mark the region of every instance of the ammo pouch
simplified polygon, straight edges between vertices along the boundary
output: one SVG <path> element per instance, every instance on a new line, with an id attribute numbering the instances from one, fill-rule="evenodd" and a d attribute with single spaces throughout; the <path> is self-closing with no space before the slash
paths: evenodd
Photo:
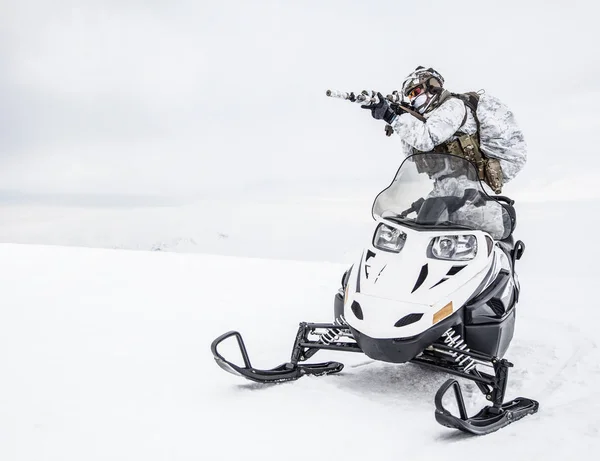
<path id="1" fill-rule="evenodd" d="M 440 152 L 449 153 L 466 159 L 477 166 L 479 179 L 485 182 L 497 194 L 501 193 L 503 184 L 503 173 L 498 159 L 485 157 L 481 152 L 477 138 L 471 135 L 464 134 L 452 141 L 448 141 L 435 147 L 431 152 Z"/>

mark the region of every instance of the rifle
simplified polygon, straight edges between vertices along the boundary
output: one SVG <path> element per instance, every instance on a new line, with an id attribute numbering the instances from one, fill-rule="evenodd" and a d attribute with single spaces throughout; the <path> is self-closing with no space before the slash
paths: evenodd
<path id="1" fill-rule="evenodd" d="M 326 90 L 326 96 L 346 100 L 363 105 L 379 104 L 379 98 L 376 92 L 369 92 L 365 90 L 358 94 L 351 92 L 343 92 L 335 90 Z M 426 118 L 416 111 L 408 104 L 402 100 L 402 97 L 398 91 L 394 91 L 385 97 L 386 100 L 390 102 L 390 107 L 395 113 L 399 115 L 404 112 L 409 113 L 421 121 L 425 122 Z M 388 124 L 386 127 L 386 135 L 389 136 L 394 132 Z"/>

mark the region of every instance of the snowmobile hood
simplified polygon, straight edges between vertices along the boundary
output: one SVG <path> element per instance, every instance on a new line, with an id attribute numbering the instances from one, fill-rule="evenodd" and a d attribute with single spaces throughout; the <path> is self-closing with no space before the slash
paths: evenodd
<path id="1" fill-rule="evenodd" d="M 397 228 L 407 236 L 403 249 L 398 254 L 380 250 L 372 245 L 364 251 L 361 261 L 361 271 L 357 274 L 360 294 L 412 304 L 434 305 L 441 299 L 459 289 L 490 265 L 490 255 L 488 249 L 488 240 L 483 232 L 471 231 L 443 231 L 425 232 L 416 230 L 385 220 L 379 221 L 387 226 Z M 441 260 L 432 258 L 427 251 L 435 238 L 458 235 L 473 235 L 477 240 L 477 253 L 473 259 L 464 261 Z"/>
<path id="2" fill-rule="evenodd" d="M 406 234 L 404 246 L 398 253 L 384 251 L 372 245 L 364 251 L 359 265 L 352 269 L 346 288 L 344 315 L 349 325 L 372 338 L 405 338 L 419 334 L 458 310 L 479 290 L 485 285 L 486 278 L 493 267 L 494 259 L 489 236 L 480 231 L 449 230 L 445 231 L 426 231 L 413 229 L 385 220 L 379 220 L 380 224 L 396 228 Z M 435 238 L 465 235 L 465 231 L 476 239 L 477 251 L 473 258 L 467 261 L 457 261 L 434 259 L 428 250 Z"/>

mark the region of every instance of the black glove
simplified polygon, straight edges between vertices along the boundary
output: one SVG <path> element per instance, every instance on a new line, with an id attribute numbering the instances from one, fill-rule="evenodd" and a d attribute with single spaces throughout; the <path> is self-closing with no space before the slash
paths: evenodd
<path id="1" fill-rule="evenodd" d="M 372 117 L 378 120 L 383 120 L 390 125 L 396 116 L 396 114 L 391 108 L 389 102 L 385 99 L 381 93 L 377 93 L 377 95 L 379 102 L 375 104 L 361 105 L 361 108 L 371 110 Z"/>
<path id="2" fill-rule="evenodd" d="M 406 105 L 408 104 L 401 102 L 403 103 L 392 103 L 391 102 L 390 107 L 397 115 L 401 115 L 402 113 L 406 112 L 406 109 L 410 109 L 411 108 Z"/>

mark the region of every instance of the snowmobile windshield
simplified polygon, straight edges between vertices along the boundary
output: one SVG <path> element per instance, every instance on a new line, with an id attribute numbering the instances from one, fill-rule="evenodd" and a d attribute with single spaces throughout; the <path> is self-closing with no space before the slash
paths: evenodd
<path id="1" fill-rule="evenodd" d="M 463 158 L 443 153 L 422 153 L 407 157 L 401 165 L 392 183 L 377 196 L 374 202 L 372 212 L 374 218 L 389 218 L 403 221 L 416 226 L 446 228 L 451 227 L 475 229 L 487 232 L 496 240 L 506 239 L 512 232 L 514 223 L 508 207 L 487 193 L 479 179 L 475 165 Z"/>

